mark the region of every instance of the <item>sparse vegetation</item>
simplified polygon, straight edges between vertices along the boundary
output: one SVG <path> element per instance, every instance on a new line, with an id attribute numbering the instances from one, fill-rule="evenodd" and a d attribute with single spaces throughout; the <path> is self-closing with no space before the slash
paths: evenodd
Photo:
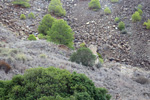
<path id="1" fill-rule="evenodd" d="M 16 5 L 24 7 L 30 7 L 29 1 L 31 0 L 15 0 L 12 2 L 15 6 Z"/>
<path id="2" fill-rule="evenodd" d="M 141 17 L 138 11 L 136 11 L 132 16 L 132 22 L 134 22 L 141 21 Z"/>
<path id="3" fill-rule="evenodd" d="M 120 18 L 118 17 L 117 18 L 116 16 L 115 21 L 117 24 L 120 20 Z"/>
<path id="4" fill-rule="evenodd" d="M 55 21 L 55 17 L 54 19 L 50 14 L 46 14 L 48 15 L 45 15 L 40 23 L 40 25 L 38 27 L 38 31 L 39 33 L 44 35 L 48 35 L 48 31 L 52 26 L 53 22 Z"/>
<path id="5" fill-rule="evenodd" d="M 142 5 L 140 3 L 137 8 L 138 9 L 142 9 Z"/>
<path id="6" fill-rule="evenodd" d="M 144 12 L 140 9 L 138 9 L 139 14 L 142 15 L 143 13 Z"/>
<path id="7" fill-rule="evenodd" d="M 99 0 L 91 0 L 89 4 L 88 4 L 90 9 L 94 10 L 95 11 L 99 10 L 101 7 Z"/>
<path id="8" fill-rule="evenodd" d="M 83 65 L 92 67 L 95 63 L 96 57 L 97 56 L 93 55 L 92 51 L 88 48 L 83 47 L 81 48 L 80 48 L 76 51 L 78 52 L 75 52 L 71 55 L 70 60 L 73 62 L 75 62 L 79 64 L 81 63 Z"/>
<path id="9" fill-rule="evenodd" d="M 57 16 L 65 16 L 66 14 L 66 12 L 64 8 L 63 10 L 62 4 L 60 0 L 51 0 L 50 5 L 49 3 L 48 11 L 51 13 L 56 15 Z"/>
<path id="10" fill-rule="evenodd" d="M 105 14 L 111 14 L 111 11 L 107 6 L 104 10 Z"/>
<path id="11" fill-rule="evenodd" d="M 25 54 L 18 54 L 17 53 L 16 58 L 18 61 L 23 61 L 24 63 L 27 59 L 27 58 Z"/>
<path id="12" fill-rule="evenodd" d="M 68 46 L 68 47 L 73 49 L 74 48 L 73 45 L 74 34 L 71 28 L 67 23 L 67 22 L 61 19 L 60 20 L 56 20 L 53 24 L 51 28 L 52 29 L 49 29 L 48 33 L 50 34 L 47 34 L 51 37 L 47 40 L 49 40 L 57 44 L 62 44 Z"/>
<path id="13" fill-rule="evenodd" d="M 40 58 L 46 58 L 48 57 L 44 54 L 40 54 L 40 56 L 39 54 Z"/>
<path id="14" fill-rule="evenodd" d="M 26 18 L 27 17 L 23 14 L 21 14 L 20 17 L 21 20 L 25 20 Z"/>
<path id="15" fill-rule="evenodd" d="M 97 54 L 99 58 L 100 63 L 104 63 L 104 61 L 100 53 L 97 53 Z"/>
<path id="16" fill-rule="evenodd" d="M 125 29 L 125 25 L 124 22 L 120 21 L 122 22 L 119 22 L 118 27 L 118 29 L 122 31 L 123 30 Z"/>
<path id="17" fill-rule="evenodd" d="M 120 1 L 118 0 L 111 0 L 112 3 L 116 3 Z"/>
<path id="18" fill-rule="evenodd" d="M 144 22 L 143 26 L 144 24 L 148 30 L 149 28 L 150 30 L 150 21 L 149 18 L 147 22 Z"/>
<path id="19" fill-rule="evenodd" d="M 28 15 L 29 20 L 30 19 L 34 19 L 35 17 L 34 13 L 32 12 L 31 11 Z"/>
<path id="20" fill-rule="evenodd" d="M 32 34 L 30 34 L 28 38 L 28 40 L 37 40 L 35 36 Z"/>
<path id="21" fill-rule="evenodd" d="M 32 68 L 27 70 L 24 74 L 25 75 L 18 75 L 13 77 L 12 80 L 4 80 L 6 81 L 0 80 L 0 99 L 3 100 L 48 100 L 110 100 L 111 96 L 109 95 L 107 90 L 104 88 L 96 88 L 91 80 L 83 74 L 79 74 L 74 72 L 72 74 L 68 71 L 67 70 L 63 70 L 56 68 L 52 67 L 46 68 L 39 67 L 41 68 Z"/>
<path id="22" fill-rule="evenodd" d="M 86 47 L 86 44 L 84 42 L 80 44 L 80 47 Z"/>

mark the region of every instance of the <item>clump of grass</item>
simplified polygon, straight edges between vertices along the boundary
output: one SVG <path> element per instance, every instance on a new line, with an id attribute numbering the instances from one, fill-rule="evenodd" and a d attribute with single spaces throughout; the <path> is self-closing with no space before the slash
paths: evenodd
<path id="1" fill-rule="evenodd" d="M 94 10 L 95 11 L 99 10 L 101 7 L 99 0 L 91 0 L 89 4 L 88 4 L 90 9 Z"/>
<path id="2" fill-rule="evenodd" d="M 144 24 L 148 30 L 149 28 L 150 30 L 150 21 L 149 18 L 147 22 L 144 22 L 143 26 Z"/>
<path id="3" fill-rule="evenodd" d="M 122 22 L 119 22 L 118 27 L 118 29 L 122 31 L 123 30 L 125 29 L 125 25 L 124 22 L 120 21 Z"/>
<path id="4" fill-rule="evenodd" d="M 144 12 L 140 9 L 138 9 L 139 14 L 142 15 L 143 13 Z"/>
<path id="5" fill-rule="evenodd" d="M 37 40 L 35 36 L 32 34 L 30 36 L 29 34 L 28 40 Z"/>
<path id="6" fill-rule="evenodd" d="M 25 20 L 26 18 L 27 17 L 23 14 L 21 14 L 20 17 L 21 20 Z"/>
<path id="7" fill-rule="evenodd" d="M 138 11 L 136 11 L 132 16 L 132 22 L 134 22 L 141 21 L 141 17 Z"/>
<path id="8" fill-rule="evenodd" d="M 119 17 L 116 17 L 114 21 L 117 23 L 121 20 L 120 19 Z"/>
<path id="9" fill-rule="evenodd" d="M 86 47 L 86 44 L 84 42 L 80 44 L 80 47 Z"/>
<path id="10" fill-rule="evenodd" d="M 47 37 L 46 36 L 42 34 L 38 34 L 37 37 L 40 39 L 46 39 Z"/>
<path id="11" fill-rule="evenodd" d="M 31 12 L 28 14 L 28 18 L 31 19 L 35 19 L 35 16 L 33 12 Z"/>
<path id="12" fill-rule="evenodd" d="M 105 14 L 111 14 L 111 11 L 107 6 L 104 10 Z"/>
<path id="13" fill-rule="evenodd" d="M 137 8 L 138 9 L 142 9 L 142 5 L 140 3 Z"/>
<path id="14" fill-rule="evenodd" d="M 39 54 L 40 58 L 46 58 L 48 57 L 44 54 L 40 54 L 40 56 Z"/>

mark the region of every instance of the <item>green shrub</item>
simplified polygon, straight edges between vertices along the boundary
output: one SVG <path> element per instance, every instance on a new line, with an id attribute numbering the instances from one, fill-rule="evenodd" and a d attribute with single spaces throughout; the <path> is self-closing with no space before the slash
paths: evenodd
<path id="1" fill-rule="evenodd" d="M 91 0 L 89 4 L 88 4 L 90 9 L 92 9 L 96 11 L 101 8 L 101 6 L 99 0 Z"/>
<path id="2" fill-rule="evenodd" d="M 74 34 L 71 28 L 67 23 L 67 22 L 61 19 L 60 20 L 56 20 L 53 24 L 51 28 L 48 32 L 50 34 L 47 34 L 51 37 L 50 38 L 49 40 L 57 44 L 63 44 L 69 47 L 70 48 L 75 48 L 73 46 Z"/>
<path id="3" fill-rule="evenodd" d="M 15 6 L 16 5 L 24 7 L 30 7 L 29 1 L 31 0 L 15 0 L 12 2 Z"/>
<path id="4" fill-rule="evenodd" d="M 136 11 L 132 16 L 132 22 L 134 22 L 141 21 L 141 17 L 138 11 Z"/>
<path id="5" fill-rule="evenodd" d="M 125 29 L 125 25 L 124 22 L 120 21 L 122 22 L 119 22 L 118 27 L 119 30 L 121 30 Z"/>
<path id="6" fill-rule="evenodd" d="M 30 19 L 34 19 L 35 17 L 34 13 L 30 12 L 28 15 L 29 20 Z"/>
<path id="7" fill-rule="evenodd" d="M 37 40 L 35 36 L 32 34 L 30 34 L 28 38 L 28 40 Z"/>
<path id="8" fill-rule="evenodd" d="M 100 53 L 97 53 L 98 57 L 99 57 L 99 61 L 102 63 L 104 63 L 104 61 Z"/>
<path id="9" fill-rule="evenodd" d="M 143 13 L 144 12 L 140 9 L 138 9 L 139 14 L 142 15 Z"/>
<path id="10" fill-rule="evenodd" d="M 140 3 L 137 8 L 138 9 L 142 9 L 142 5 Z"/>
<path id="11" fill-rule="evenodd" d="M 21 14 L 20 17 L 21 20 L 25 20 L 26 18 L 27 17 L 23 14 Z"/>
<path id="12" fill-rule="evenodd" d="M 116 3 L 120 1 L 118 0 L 111 0 L 112 3 Z"/>
<path id="13" fill-rule="evenodd" d="M 41 21 L 39 26 L 38 27 L 38 31 L 40 34 L 47 35 L 48 34 L 48 30 L 51 29 L 52 25 L 55 20 L 55 18 L 51 17 L 51 15 L 50 14 L 46 14 L 43 18 L 42 21 Z"/>
<path id="14" fill-rule="evenodd" d="M 81 63 L 83 65 L 92 67 L 95 63 L 96 57 L 97 56 L 93 55 L 92 51 L 88 48 L 83 47 L 81 48 L 80 48 L 76 51 L 78 52 L 75 52 L 71 55 L 70 60 L 73 62 L 75 62 L 79 64 Z"/>
<path id="15" fill-rule="evenodd" d="M 46 39 L 48 37 L 42 34 L 38 34 L 37 37 L 40 39 Z"/>
<path id="16" fill-rule="evenodd" d="M 111 14 L 111 11 L 107 6 L 104 10 L 105 14 Z"/>
<path id="17" fill-rule="evenodd" d="M 150 21 L 149 18 L 147 22 L 144 22 L 143 26 L 144 24 L 148 30 L 149 28 L 150 30 Z"/>
<path id="18" fill-rule="evenodd" d="M 86 44 L 84 42 L 80 44 L 80 47 L 86 47 Z"/>
<path id="19" fill-rule="evenodd" d="M 46 68 L 39 67 L 41 68 L 32 68 L 27 70 L 24 74 L 25 75 L 18 75 L 13 77 L 12 80 L 7 81 L 9 80 L 4 81 L 0 80 L 0 99 L 3 100 L 110 100 L 111 96 L 109 95 L 107 90 L 104 88 L 96 88 L 93 82 L 87 77 L 83 74 L 79 74 L 74 72 L 72 74 L 68 71 L 67 70 L 63 70 L 56 68 L 52 67 Z"/>
<path id="20" fill-rule="evenodd" d="M 120 20 L 120 18 L 118 17 L 117 18 L 116 16 L 115 21 L 117 24 Z"/>
<path id="21" fill-rule="evenodd" d="M 51 13 L 56 15 L 57 16 L 65 16 L 66 15 L 66 11 L 63 9 L 62 4 L 60 0 L 51 0 L 50 5 L 49 3 L 48 11 Z"/>

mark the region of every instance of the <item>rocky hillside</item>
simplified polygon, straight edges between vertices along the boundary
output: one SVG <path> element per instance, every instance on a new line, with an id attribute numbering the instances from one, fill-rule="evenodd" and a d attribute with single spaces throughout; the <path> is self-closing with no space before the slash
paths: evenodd
<path id="1" fill-rule="evenodd" d="M 0 1 L 0 60 L 5 60 L 12 67 L 10 71 L 6 74 L 4 70 L 0 68 L 0 80 L 6 80 L 11 79 L 14 75 L 19 74 L 23 74 L 25 70 L 31 68 L 40 66 L 45 67 L 53 66 L 68 70 L 71 72 L 75 71 L 79 73 L 83 73 L 89 77 L 94 82 L 97 87 L 106 87 L 112 96 L 112 100 L 150 100 L 150 71 L 146 71 L 145 69 L 150 69 L 150 30 L 146 30 L 143 24 L 150 16 L 150 0 L 121 0 L 117 3 L 111 3 L 110 0 L 100 0 L 102 8 L 96 12 L 88 9 L 88 4 L 91 0 L 62 0 L 63 6 L 66 10 L 67 14 L 63 19 L 67 21 L 75 33 L 75 41 L 74 39 L 75 47 L 78 48 L 81 42 L 85 42 L 87 45 L 94 44 L 98 46 L 98 52 L 102 54 L 104 61 L 103 67 L 99 69 L 95 68 L 89 68 L 69 61 L 69 56 L 75 51 L 71 50 L 62 48 L 57 45 L 53 43 L 48 42 L 45 40 L 29 41 L 26 39 L 30 33 L 31 34 L 37 33 L 37 28 L 39 23 L 44 15 L 48 13 L 47 8 L 48 10 L 49 1 L 45 0 L 30 0 L 31 8 L 22 8 L 11 4 L 10 0 L 3 0 L 4 2 Z M 143 6 L 143 10 L 142 21 L 136 23 L 132 23 L 131 18 L 132 15 L 135 11 L 138 4 L 140 4 Z M 120 34 L 120 32 L 117 28 L 117 25 L 114 21 L 115 17 L 120 17 L 122 21 L 124 21 L 126 25 L 127 34 Z M 20 20 L 20 14 L 24 14 L 27 16 L 31 11 L 36 15 L 35 19 Z M 107 5 L 110 8 L 112 13 L 108 15 L 105 14 L 103 10 Z M 61 18 L 55 17 L 59 19 Z"/>

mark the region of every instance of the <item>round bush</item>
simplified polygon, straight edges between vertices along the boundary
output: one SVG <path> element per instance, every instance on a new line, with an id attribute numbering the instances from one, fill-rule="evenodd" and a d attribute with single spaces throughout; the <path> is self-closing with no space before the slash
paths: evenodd
<path id="1" fill-rule="evenodd" d="M 144 24 L 148 30 L 149 28 L 150 30 L 150 21 L 149 18 L 147 22 L 144 22 L 143 26 Z"/>
<path id="2" fill-rule="evenodd" d="M 141 21 L 141 17 L 138 11 L 136 11 L 132 16 L 132 22 L 134 22 Z"/>
<path id="3" fill-rule="evenodd" d="M 104 10 L 105 14 L 111 14 L 111 11 L 107 6 Z"/>
<path id="4" fill-rule="evenodd" d="M 27 17 L 23 14 L 21 14 L 20 17 L 21 20 L 25 20 L 26 18 Z"/>
<path id="5" fill-rule="evenodd" d="M 115 21 L 117 24 L 120 20 L 120 18 L 118 17 L 117 18 L 116 16 Z"/>
<path id="6" fill-rule="evenodd" d="M 92 67 L 95 63 L 96 57 L 97 56 L 93 55 L 92 51 L 88 48 L 83 47 L 81 48 L 80 48 L 76 51 L 78 52 L 75 52 L 71 55 L 70 60 L 73 62 L 75 62 L 79 64 L 81 63 L 83 65 Z"/>
<path id="7" fill-rule="evenodd" d="M 37 40 L 35 36 L 32 34 L 30 36 L 29 34 L 28 40 Z"/>
<path id="8" fill-rule="evenodd" d="M 48 11 L 51 13 L 55 14 L 57 16 L 65 16 L 66 15 L 66 11 L 63 9 L 62 4 L 60 0 L 51 0 L 50 5 L 49 3 Z"/>
<path id="9" fill-rule="evenodd" d="M 124 22 L 120 21 L 122 22 L 119 22 L 118 27 L 119 30 L 121 30 L 125 29 L 125 25 Z"/>
<path id="10" fill-rule="evenodd" d="M 35 17 L 34 13 L 30 12 L 28 15 L 29 20 L 30 19 L 34 19 Z"/>
<path id="11" fill-rule="evenodd" d="M 101 8 L 101 6 L 99 0 L 91 0 L 89 4 L 88 4 L 90 9 L 92 9 L 96 11 L 97 10 Z"/>
<path id="12" fill-rule="evenodd" d="M 140 9 L 138 9 L 139 14 L 142 15 L 143 13 L 144 12 Z"/>
<path id="13" fill-rule="evenodd" d="M 0 99 L 3 100 L 110 100 L 111 96 L 110 96 L 105 88 L 97 88 L 95 87 L 93 82 L 83 74 L 78 74 L 74 72 L 72 74 L 68 71 L 67 70 L 63 70 L 56 68 L 52 67 L 46 68 L 39 67 L 41 68 L 32 68 L 27 70 L 24 74 L 25 75 L 18 75 L 14 77 L 13 78 L 13 79 L 8 81 L 4 81 L 0 80 Z"/>
<path id="14" fill-rule="evenodd" d="M 42 22 L 41 20 L 39 27 L 38 25 L 38 30 L 39 34 L 47 35 L 48 34 L 48 30 L 52 27 L 52 25 L 55 20 L 56 19 L 50 16 L 52 15 L 48 14 L 47 14 L 43 17 Z"/>
<path id="15" fill-rule="evenodd" d="M 49 40 L 55 43 L 59 44 L 63 44 L 69 47 L 70 48 L 74 48 L 73 45 L 74 34 L 71 28 L 67 23 L 67 22 L 61 19 L 60 20 L 56 20 L 53 24 L 50 30 L 48 32 L 49 37 L 50 35 L 50 39 Z"/>

